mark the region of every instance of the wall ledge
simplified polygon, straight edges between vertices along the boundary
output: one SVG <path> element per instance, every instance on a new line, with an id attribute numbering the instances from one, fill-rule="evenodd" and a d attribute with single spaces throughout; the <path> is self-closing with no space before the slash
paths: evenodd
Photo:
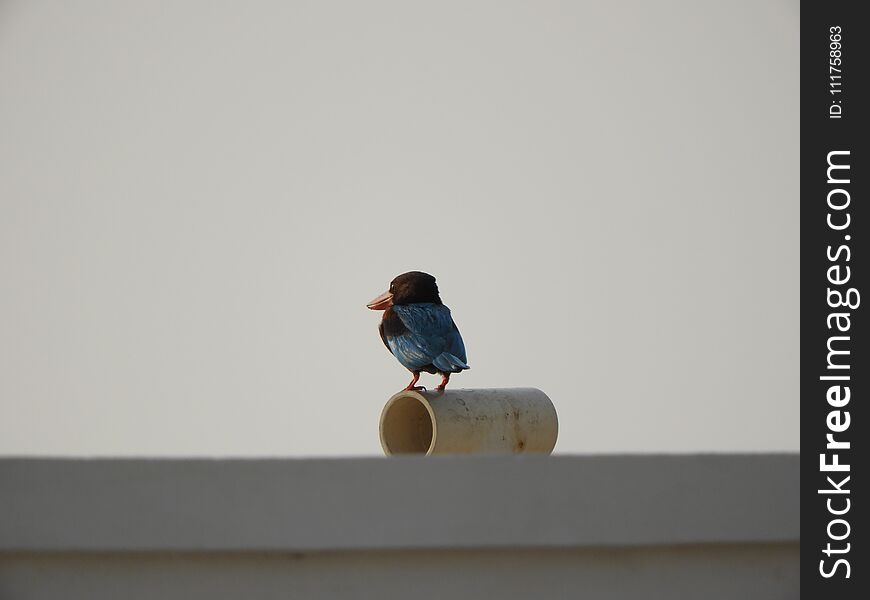
<path id="1" fill-rule="evenodd" d="M 0 459 L 0 552 L 280 551 L 295 552 L 445 548 L 533 548 L 797 542 L 799 538 L 799 454 L 707 454 L 703 455 L 640 455 L 356 458 L 352 459 Z"/>

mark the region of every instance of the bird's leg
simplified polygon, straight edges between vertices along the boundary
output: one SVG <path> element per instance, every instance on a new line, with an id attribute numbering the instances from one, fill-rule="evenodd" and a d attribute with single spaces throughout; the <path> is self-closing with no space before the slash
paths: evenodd
<path id="1" fill-rule="evenodd" d="M 442 373 L 442 380 L 440 384 L 434 389 L 437 391 L 444 391 L 446 387 L 450 377 L 450 373 Z"/>
<path id="2" fill-rule="evenodd" d="M 426 388 L 422 386 L 415 386 L 420 376 L 420 371 L 413 371 L 413 378 L 409 385 L 405 389 L 404 391 L 422 391 Z"/>

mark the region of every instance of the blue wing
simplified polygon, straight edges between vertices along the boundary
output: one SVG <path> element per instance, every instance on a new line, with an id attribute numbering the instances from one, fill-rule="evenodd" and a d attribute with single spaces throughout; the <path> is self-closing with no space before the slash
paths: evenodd
<path id="1" fill-rule="evenodd" d="M 466 353 L 462 338 L 451 316 L 450 310 L 445 305 L 426 303 L 393 306 L 392 308 L 407 329 L 399 335 L 387 335 L 385 340 L 388 347 L 401 364 L 410 370 L 417 370 L 428 365 L 432 365 L 441 372 L 457 372 L 468 369 Z"/>

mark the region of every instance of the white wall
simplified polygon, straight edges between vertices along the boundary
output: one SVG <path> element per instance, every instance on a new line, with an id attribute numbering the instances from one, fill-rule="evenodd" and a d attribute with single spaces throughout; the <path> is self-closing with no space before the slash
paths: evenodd
<path id="1" fill-rule="evenodd" d="M 0 454 L 193 455 L 287 455 L 378 454 L 377 421 L 382 403 L 408 379 L 377 338 L 377 316 L 363 308 L 398 273 L 414 268 L 434 273 L 466 339 L 472 370 L 453 379 L 458 387 L 536 386 L 550 394 L 560 412 L 559 452 L 798 449 L 798 3 L 778 1 L 458 2 L 87 2 L 7 2 L 0 11 Z"/>
<path id="2" fill-rule="evenodd" d="M 799 592 L 799 455 L 745 455 L 545 457 L 430 457 L 282 460 L 72 460 L 0 459 L 0 595 L 4 598 L 239 598 L 408 598 L 530 598 L 795 598 Z"/>
<path id="3" fill-rule="evenodd" d="M 22 600 L 64 597 L 71 600 L 160 599 L 233 599 L 249 597 L 264 599 L 307 598 L 404 599 L 483 598 L 524 599 L 536 596 L 551 599 L 594 598 L 604 600 L 699 598 L 714 600 L 785 600 L 799 597 L 799 548 L 797 543 L 754 546 L 653 547 L 625 549 L 411 551 L 304 554 L 228 554 L 48 555 L 0 556 L 0 587 L 10 599 Z"/>

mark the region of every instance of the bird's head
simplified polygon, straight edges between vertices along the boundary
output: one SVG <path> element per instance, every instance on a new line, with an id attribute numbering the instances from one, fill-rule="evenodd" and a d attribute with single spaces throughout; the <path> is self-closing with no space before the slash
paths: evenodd
<path id="1" fill-rule="evenodd" d="M 442 304 L 435 278 L 429 274 L 417 271 L 412 271 L 398 276 L 392 281 L 388 290 L 367 304 L 368 308 L 374 310 L 385 310 L 394 305 L 421 303 L 429 303 Z"/>

